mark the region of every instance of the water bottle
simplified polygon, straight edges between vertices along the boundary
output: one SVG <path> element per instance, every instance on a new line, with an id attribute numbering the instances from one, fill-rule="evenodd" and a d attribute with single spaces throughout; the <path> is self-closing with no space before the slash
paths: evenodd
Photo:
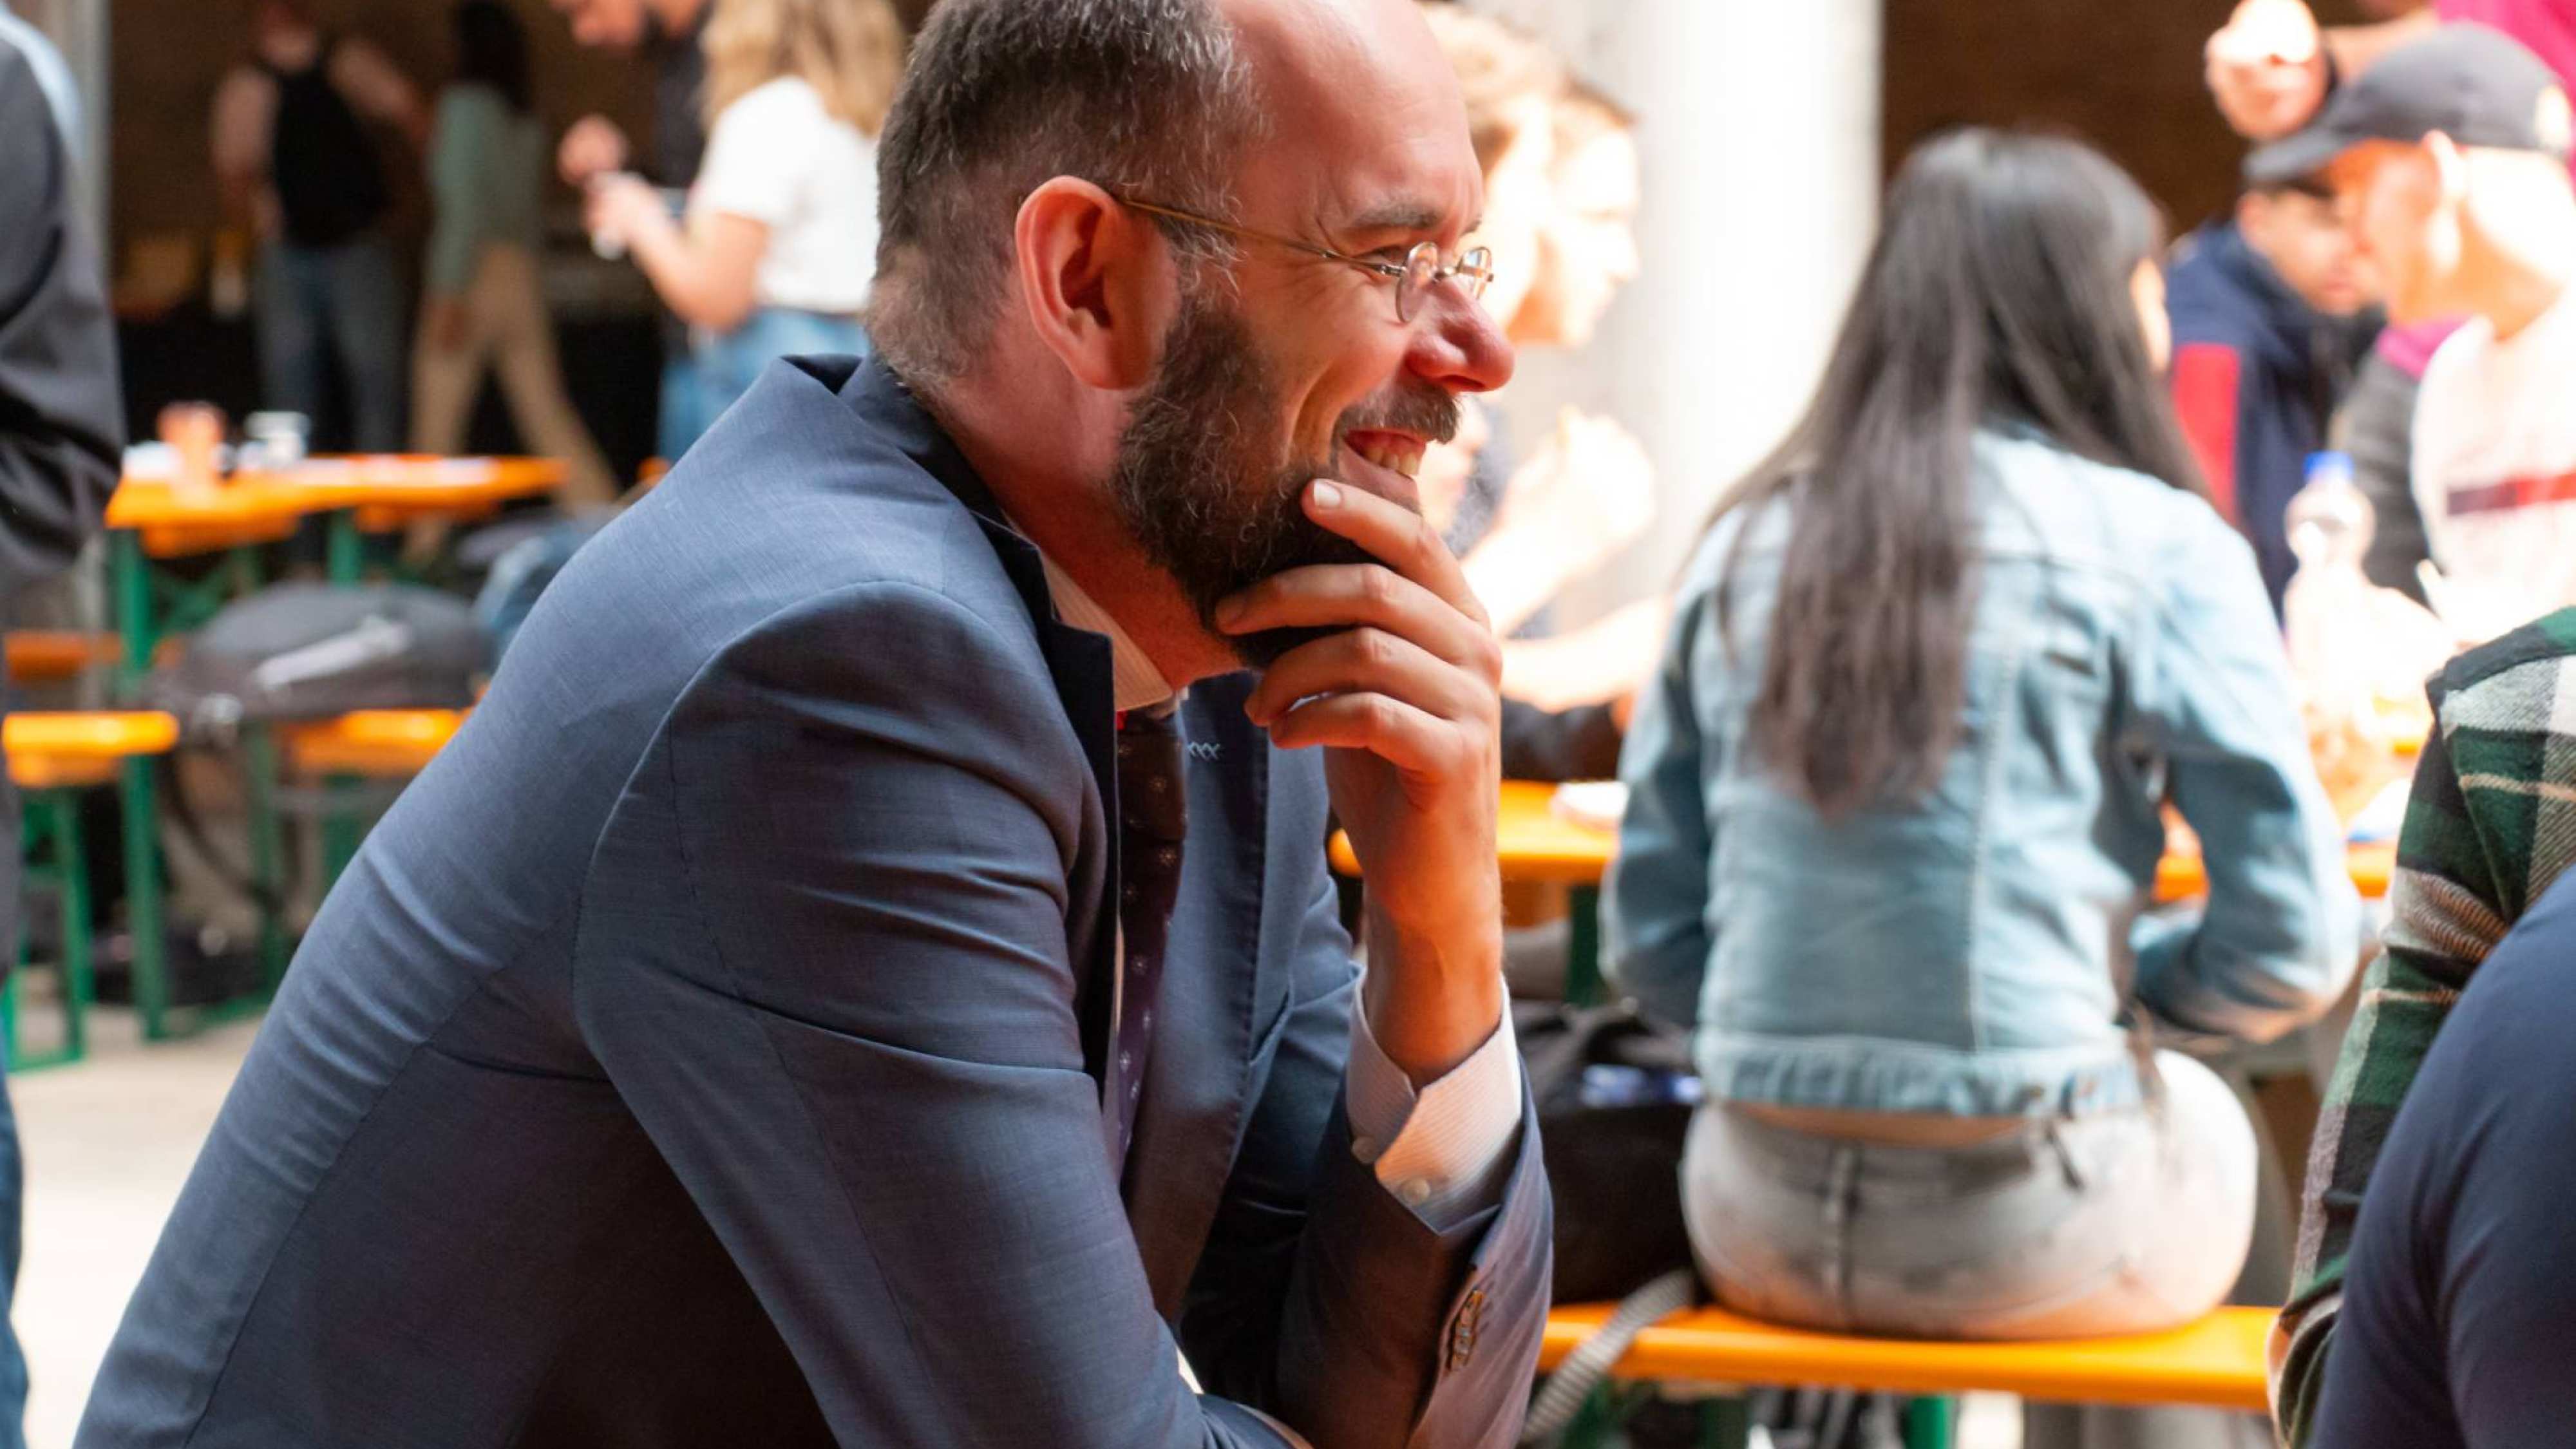
<path id="1" fill-rule="evenodd" d="M 2381 666 L 2373 621 L 2379 611 L 2363 563 L 2375 529 L 2375 510 L 2356 484 L 2350 456 L 2330 451 L 2310 455 L 2304 484 L 2285 510 L 2288 540 L 2298 563 L 2284 598 L 2285 641 L 2311 743 L 2323 780 L 2340 805 L 2345 794 L 2362 791 L 2383 771 L 2387 750 L 2378 721 L 2376 683 Z"/>

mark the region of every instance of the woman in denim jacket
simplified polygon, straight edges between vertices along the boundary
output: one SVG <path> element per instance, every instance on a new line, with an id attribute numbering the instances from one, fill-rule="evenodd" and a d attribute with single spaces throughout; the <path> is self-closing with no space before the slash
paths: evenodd
<path id="1" fill-rule="evenodd" d="M 2207 1067 L 2166 1047 L 2275 1038 L 2325 1009 L 2349 978 L 2359 921 L 2337 823 L 2313 774 L 2268 600 L 2248 546 L 2206 505 L 2157 376 L 2167 350 L 2153 206 L 2118 167 L 2072 141 L 1970 129 L 1929 143 L 1908 162 L 1817 399 L 1789 442 L 1727 499 L 1686 577 L 1663 667 L 1643 699 L 1622 763 L 1632 794 L 1609 892 L 1615 978 L 1653 1014 L 1693 1025 L 1709 1101 L 1694 1124 L 1683 1173 L 1689 1221 L 1705 1277 L 1739 1311 L 1825 1329 L 1967 1339 L 2143 1331 L 2193 1318 L 2219 1303 L 2239 1272 L 2251 1228 L 2255 1144 L 2237 1102 Z M 2170 801 L 2202 838 L 2211 893 L 2194 920 L 2147 914 Z"/>

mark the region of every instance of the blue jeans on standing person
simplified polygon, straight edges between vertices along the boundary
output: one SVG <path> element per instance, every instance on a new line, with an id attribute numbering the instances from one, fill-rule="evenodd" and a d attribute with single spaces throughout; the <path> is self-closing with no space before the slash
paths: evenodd
<path id="1" fill-rule="evenodd" d="M 785 356 L 842 355 L 865 357 L 871 351 L 865 330 L 854 317 L 764 306 L 732 330 L 720 334 L 693 329 L 694 347 L 684 371 L 677 364 L 665 374 L 663 423 L 660 432 L 665 460 L 672 463 L 748 389 L 770 362 Z"/>
<path id="2" fill-rule="evenodd" d="M 274 240 L 264 250 L 258 278 L 256 319 L 265 406 L 319 419 L 326 394 L 325 361 L 336 354 L 351 415 L 351 445 L 361 452 L 395 452 L 405 441 L 407 308 L 397 260 L 389 240 L 371 234 L 331 247 L 308 247 Z"/>

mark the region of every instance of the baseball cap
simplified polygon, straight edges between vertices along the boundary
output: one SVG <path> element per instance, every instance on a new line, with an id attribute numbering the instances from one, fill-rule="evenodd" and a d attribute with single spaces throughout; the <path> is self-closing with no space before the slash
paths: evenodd
<path id="1" fill-rule="evenodd" d="M 2438 130 L 2463 147 L 2531 151 L 2566 159 L 2571 149 L 2571 103 L 2557 75 L 2529 49 L 2500 32 L 2475 23 L 2453 23 L 2393 51 L 2334 93 L 2319 115 L 2303 130 L 2255 151 L 2244 165 L 2245 178 L 2255 184 L 2280 184 L 2315 174 L 2355 145 L 2374 140 L 2413 143 Z"/>

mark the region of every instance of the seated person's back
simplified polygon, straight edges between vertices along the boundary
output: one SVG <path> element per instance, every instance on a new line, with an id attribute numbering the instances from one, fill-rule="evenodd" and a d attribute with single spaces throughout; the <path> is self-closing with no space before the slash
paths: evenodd
<path id="1" fill-rule="evenodd" d="M 1683 1171 L 1695 1242 L 1716 1293 L 1740 1309 L 1829 1328 L 2011 1338 L 2150 1328 L 2205 1311 L 2232 1283 L 2250 1230 L 2252 1144 L 2243 1116 L 2215 1077 L 2152 1038 L 2268 1039 L 2323 1009 L 2349 973 L 2356 914 L 2335 823 L 2308 762 L 2261 581 L 2243 541 L 2180 483 L 2191 475 L 2151 362 L 2152 228 L 2142 196 L 2108 163 L 2067 143 L 1972 132 L 1927 147 L 1896 185 L 1888 226 L 1809 424 L 1724 512 L 1686 578 L 1664 669 L 1645 694 L 1622 768 L 1634 791 L 1611 888 L 1614 975 L 1654 1015 L 1695 1024 L 1708 1097 Z M 1951 294 L 2017 325 L 2083 341 L 2106 373 L 2033 387 L 2068 352 L 1996 354 L 1959 398 L 1905 397 L 1907 362 L 1876 362 L 1920 316 L 1889 304 L 1951 216 L 2005 216 L 1986 250 L 2039 247 L 2060 276 L 2098 270 L 2095 290 L 1976 279 Z M 2146 917 L 2171 797 L 2206 842 L 2213 899 L 2197 922 Z M 2099 213 L 2055 232 L 1975 193 L 2016 187 Z M 1909 405 L 1934 416 L 1899 430 L 1888 410 Z"/>

